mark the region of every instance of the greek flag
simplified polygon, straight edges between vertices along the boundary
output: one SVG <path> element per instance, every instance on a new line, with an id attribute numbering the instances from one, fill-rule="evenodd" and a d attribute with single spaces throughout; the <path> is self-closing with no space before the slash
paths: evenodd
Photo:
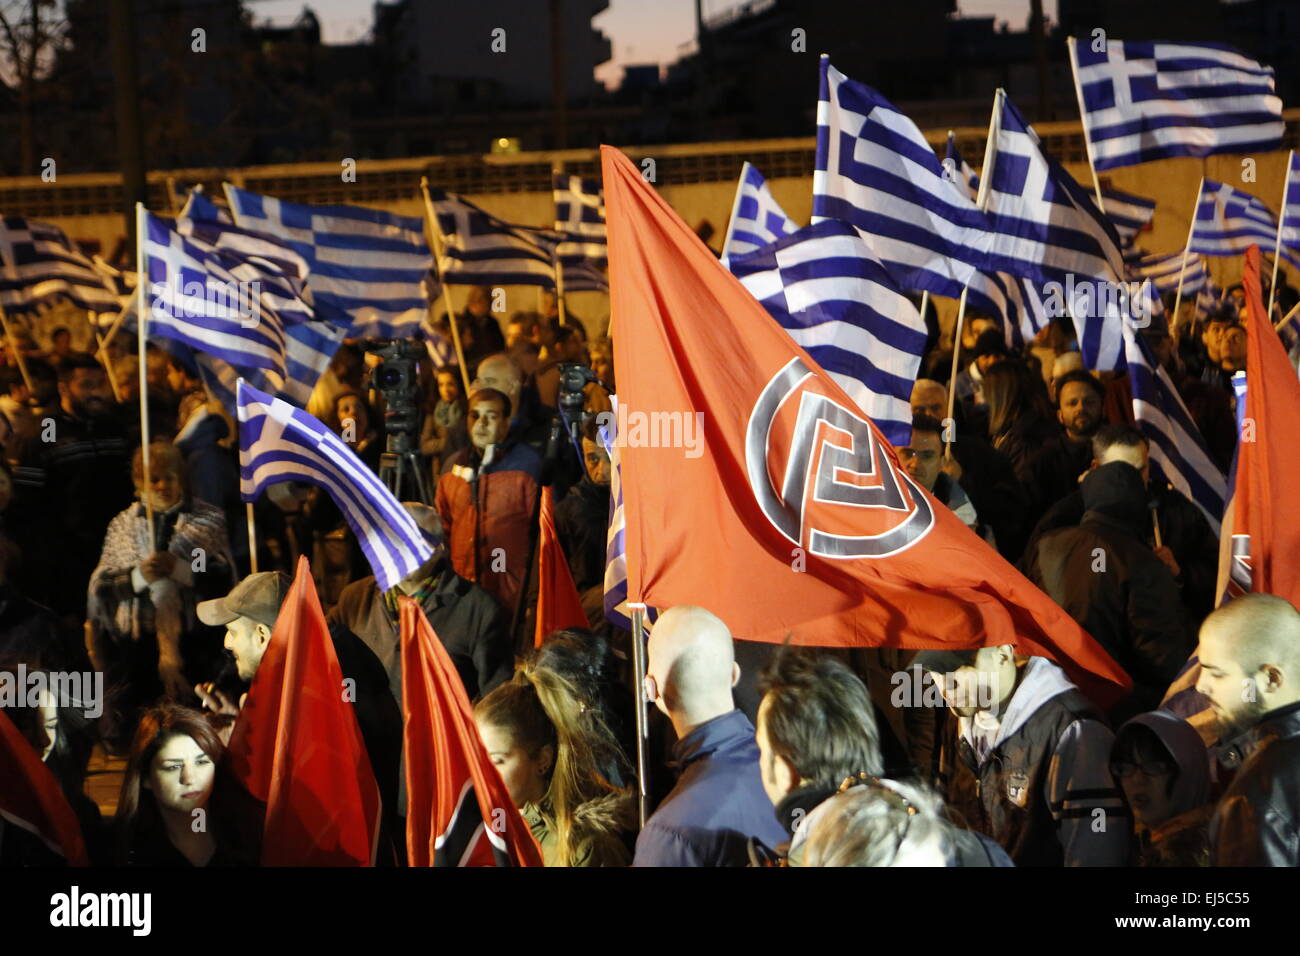
<path id="1" fill-rule="evenodd" d="M 282 378 L 285 374 L 285 322 L 291 319 L 305 320 L 311 317 L 310 306 L 301 300 L 299 288 L 268 261 L 244 259 L 179 231 L 171 221 L 146 213 L 143 222 L 143 257 L 150 298 L 149 331 L 215 357 L 237 369 L 264 370 Z"/>
<path id="2" fill-rule="evenodd" d="M 732 257 L 750 253 L 796 231 L 798 227 L 778 205 L 770 192 L 765 179 L 759 171 L 746 161 L 742 168 L 727 232 L 723 242 L 722 259 L 725 263 Z"/>
<path id="3" fill-rule="evenodd" d="M 424 282 L 433 263 L 425 241 L 422 220 L 373 209 L 346 205 L 322 206 L 292 203 L 226 185 L 229 205 L 238 227 L 277 238 L 298 252 L 310 267 L 308 280 L 318 318 L 348 329 L 349 338 L 410 338 L 428 311 Z"/>
<path id="4" fill-rule="evenodd" d="M 1148 438 L 1150 463 L 1153 474 L 1169 483 L 1196 504 L 1205 515 L 1215 535 L 1219 534 L 1227 492 L 1225 477 L 1211 458 L 1197 427 L 1167 373 L 1158 364 L 1142 339 L 1126 321 L 1123 330 L 1134 417 L 1140 430 Z"/>
<path id="5" fill-rule="evenodd" d="M 565 238 L 556 232 L 512 225 L 501 220 L 460 197 L 440 189 L 429 188 L 429 194 L 443 241 L 441 269 L 443 280 L 447 285 L 530 285 L 553 288 L 555 283 L 555 259 L 557 245 Z"/>
<path id="6" fill-rule="evenodd" d="M 1252 245 L 1258 245 L 1264 250 L 1271 250 L 1276 242 L 1278 226 L 1277 219 L 1261 200 L 1229 185 L 1204 178 L 1196 209 L 1196 215 L 1190 250 L 1212 256 L 1231 256 L 1243 253 Z M 1280 254 L 1293 267 L 1300 268 L 1300 256 L 1293 255 L 1284 245 Z"/>
<path id="7" fill-rule="evenodd" d="M 874 90 L 845 77 L 822 56 L 811 220 L 839 219 L 856 227 L 901 288 L 959 298 L 966 285 L 974 285 L 978 273 L 999 271 L 991 262 L 989 220 L 963 191 L 955 187 L 917 126 Z"/>
<path id="8" fill-rule="evenodd" d="M 1127 286 L 1120 286 L 1124 266 L 1117 233 L 1086 191 L 1044 150 L 1037 135 L 1000 89 L 995 114 L 992 168 L 984 170 L 990 181 L 985 205 L 994 234 L 993 250 L 999 271 L 1035 278 L 1050 304 L 1049 282 L 1068 291 L 1065 306 L 1073 317 L 1084 362 L 1090 369 L 1113 369 L 1123 365 L 1123 341 L 1118 326 L 1127 307 Z M 1088 288 L 1090 295 L 1077 295 L 1078 288 Z"/>
<path id="9" fill-rule="evenodd" d="M 251 374 L 244 374 L 229 364 L 211 355 L 199 352 L 194 353 L 192 361 L 209 393 L 233 413 L 236 408 L 238 380 L 242 377 L 259 389 L 300 407 L 306 407 L 317 382 L 324 373 L 347 334 L 345 329 L 322 322 L 305 322 L 287 326 L 285 330 L 285 375 L 281 376 L 266 370 L 251 370 Z"/>
<path id="10" fill-rule="evenodd" d="M 1160 294 L 1177 292 L 1179 284 L 1179 276 L 1182 275 L 1182 287 L 1184 296 L 1199 292 L 1207 286 L 1208 272 L 1204 258 L 1198 253 L 1187 254 L 1185 271 L 1183 265 L 1184 255 L 1182 251 L 1166 254 L 1144 254 L 1135 256 L 1126 262 L 1126 273 L 1130 280 L 1139 282 L 1149 280 Z"/>
<path id="11" fill-rule="evenodd" d="M 598 426 L 598 434 L 611 462 L 610 514 L 607 533 L 606 568 L 604 583 L 604 611 L 606 619 L 616 627 L 630 631 L 632 627 L 631 611 L 628 607 L 624 501 L 622 491 L 621 461 L 617 439 L 616 415 L 618 406 L 617 396 L 611 394 L 610 399 L 613 412 L 609 417 L 608 425 Z M 646 629 L 657 617 L 656 608 L 646 607 Z"/>
<path id="12" fill-rule="evenodd" d="M 1292 248 L 1300 249 L 1300 174 L 1300 156 L 1293 150 L 1290 154 L 1285 192 L 1285 203 L 1282 213 L 1282 231 L 1281 240 L 1283 244 Z"/>
<path id="13" fill-rule="evenodd" d="M 94 265 L 68 238 L 62 229 L 54 225 L 21 217 L 4 217 L 0 222 L 0 307 L 16 312 L 32 310 L 60 299 L 66 299 L 83 309 L 95 312 L 117 312 L 121 308 L 117 291 Z"/>
<path id="14" fill-rule="evenodd" d="M 255 500 L 267 485 L 290 481 L 306 482 L 326 489 L 353 530 L 374 572 L 381 590 L 388 590 L 421 566 L 433 553 L 416 523 L 379 478 L 331 431 L 311 415 L 242 382 L 238 384 L 237 401 L 240 438 L 241 495 L 245 501 Z"/>
<path id="15" fill-rule="evenodd" d="M 554 198 L 556 209 L 555 231 L 564 237 L 558 244 L 557 253 L 563 272 L 565 291 L 608 291 L 608 280 L 605 273 L 608 255 L 602 190 L 597 182 L 577 176 L 560 174 L 554 178 Z"/>
<path id="16" fill-rule="evenodd" d="M 1274 94 L 1273 70 L 1231 48 L 1218 44 L 1105 40 L 1103 51 L 1096 51 L 1090 38 L 1068 39 L 1080 95 L 1082 117 L 1091 144 L 1094 167 L 1100 171 L 1175 156 L 1201 157 L 1217 153 L 1258 153 L 1280 149 L 1284 130 L 1281 99 Z"/>
<path id="17" fill-rule="evenodd" d="M 234 225 L 234 219 L 228 207 L 224 205 L 220 206 L 209 198 L 201 185 L 195 185 L 186 196 L 185 202 L 179 214 L 179 218 L 201 221 L 208 221 Z"/>
<path id="18" fill-rule="evenodd" d="M 1139 233 L 1148 226 L 1153 217 L 1156 204 L 1154 200 L 1121 191 L 1108 186 L 1102 186 L 1104 210 L 1119 236 L 1121 248 L 1127 250 L 1133 246 Z"/>
<path id="19" fill-rule="evenodd" d="M 1004 273 L 977 276 L 968 290 L 968 303 L 991 316 L 1001 316 L 1005 339 L 1009 347 L 1018 350 L 1035 337 L 1050 320 L 1041 297 L 1030 280 Z M 943 163 L 946 178 L 975 201 L 979 193 L 980 178 L 956 147 L 954 134 L 950 131 L 947 138 L 945 156 Z"/>
<path id="20" fill-rule="evenodd" d="M 896 448 L 908 445 L 911 433 L 910 395 L 918 372 L 927 336 L 926 326 L 915 306 L 897 287 L 852 225 L 827 219 L 804 228 L 757 251 L 730 259 L 729 269 L 803 349 L 823 367 Z"/>

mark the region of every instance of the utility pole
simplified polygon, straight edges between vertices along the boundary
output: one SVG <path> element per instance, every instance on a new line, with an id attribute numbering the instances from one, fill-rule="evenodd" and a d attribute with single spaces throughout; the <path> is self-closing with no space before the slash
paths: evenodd
<path id="1" fill-rule="evenodd" d="M 148 203 L 140 115 L 138 74 L 136 56 L 136 32 L 134 0 L 110 0 L 109 12 L 115 94 L 115 109 L 119 163 L 123 187 L 122 206 L 125 219 L 127 240 L 131 249 L 135 246 L 135 206 L 137 202 Z"/>

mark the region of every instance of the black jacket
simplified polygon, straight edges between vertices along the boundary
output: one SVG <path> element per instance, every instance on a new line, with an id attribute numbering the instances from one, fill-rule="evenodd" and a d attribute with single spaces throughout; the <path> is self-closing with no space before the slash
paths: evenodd
<path id="1" fill-rule="evenodd" d="M 1256 726 L 1229 742 L 1220 759 L 1227 767 L 1240 766 L 1237 774 L 1218 805 L 1210 824 L 1211 864 L 1215 866 L 1300 866 L 1300 702 L 1267 713 Z"/>
<path id="2" fill-rule="evenodd" d="M 597 484 L 585 475 L 555 507 L 556 530 L 567 559 L 577 589 L 580 593 L 603 582 L 605 573 L 607 537 L 610 500 L 610 486 Z"/>
<path id="3" fill-rule="evenodd" d="M 1140 472 L 1125 462 L 1113 462 L 1090 472 L 1081 489 L 1086 510 L 1079 527 L 1059 529 L 1042 536 L 1027 574 L 1095 639 L 1134 680 L 1134 693 L 1125 714 L 1154 708 L 1193 650 L 1195 636 L 1185 622 L 1178 585 L 1168 568 L 1143 542 L 1139 529 L 1150 523 Z"/>

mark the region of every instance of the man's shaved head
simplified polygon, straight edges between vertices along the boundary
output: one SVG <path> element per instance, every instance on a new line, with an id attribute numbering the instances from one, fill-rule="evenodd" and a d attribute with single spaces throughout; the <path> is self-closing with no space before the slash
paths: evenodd
<path id="1" fill-rule="evenodd" d="M 519 399 L 523 383 L 523 376 L 519 367 L 510 356 L 504 353 L 495 353 L 484 358 L 477 367 L 475 383 L 487 387 L 494 388 L 511 398 L 512 407 L 517 411 L 519 407 Z"/>
<path id="2" fill-rule="evenodd" d="M 1300 701 L 1300 612 L 1286 600 L 1269 594 L 1248 594 L 1221 607 L 1206 618 L 1201 628 L 1197 654 L 1202 670 L 1196 689 L 1209 698 L 1225 736 L 1249 729 L 1267 712 Z"/>
<path id="3" fill-rule="evenodd" d="M 935 380 L 929 379 L 917 379 L 911 392 L 910 403 L 914 414 L 924 414 L 942 421 L 947 414 L 947 390 L 945 385 Z"/>
<path id="4" fill-rule="evenodd" d="M 734 707 L 731 690 L 739 676 L 731 634 L 722 620 L 704 608 L 693 606 L 678 606 L 668 610 L 655 623 L 648 644 L 648 675 L 655 688 L 655 703 L 672 718 L 680 734 L 683 727 L 692 727 L 731 711 Z"/>

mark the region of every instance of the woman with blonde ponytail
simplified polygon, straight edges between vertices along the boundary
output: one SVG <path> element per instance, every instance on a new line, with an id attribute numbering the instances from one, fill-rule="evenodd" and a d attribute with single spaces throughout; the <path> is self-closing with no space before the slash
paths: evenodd
<path id="1" fill-rule="evenodd" d="M 635 806 L 632 794 L 611 784 L 596 768 L 608 764 L 608 755 L 621 753 L 604 722 L 585 704 L 570 683 L 554 672 L 526 662 L 511 681 L 495 689 L 475 705 L 475 716 L 486 750 L 540 844 L 546 866 L 626 866 L 632 857 L 623 836 L 634 827 Z"/>

